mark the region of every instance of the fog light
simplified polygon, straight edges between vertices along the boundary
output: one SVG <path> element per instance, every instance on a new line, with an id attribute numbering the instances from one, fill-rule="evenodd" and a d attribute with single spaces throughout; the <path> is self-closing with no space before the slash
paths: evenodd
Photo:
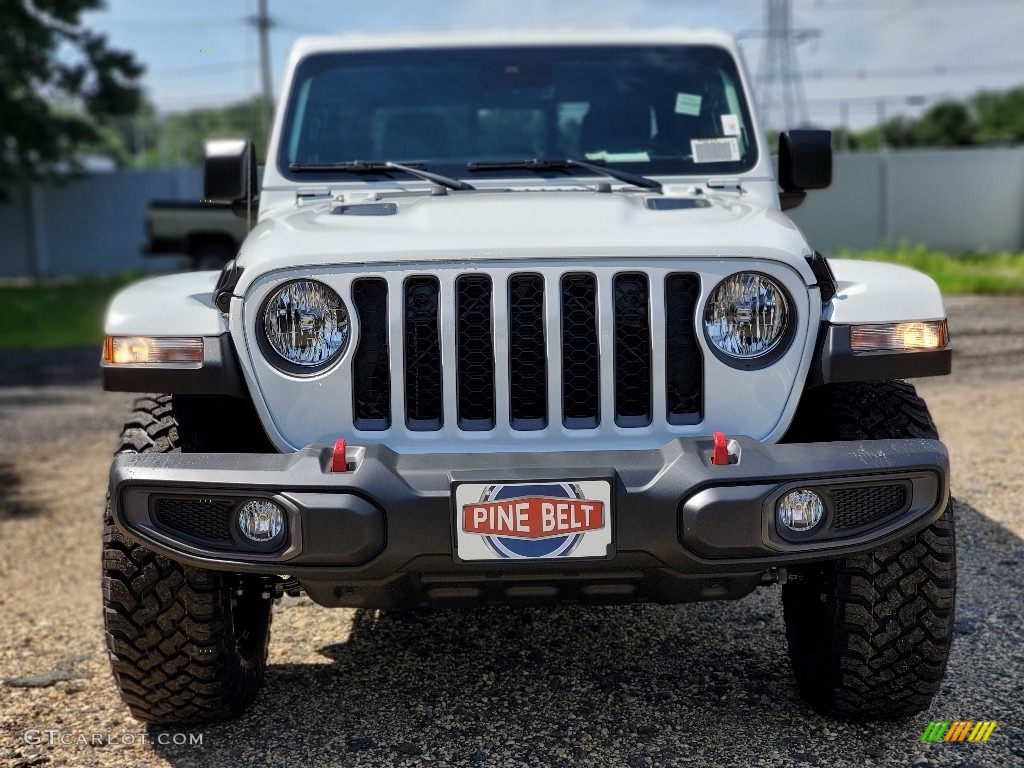
<path id="1" fill-rule="evenodd" d="M 777 505 L 778 519 L 781 525 L 795 532 L 805 532 L 815 527 L 821 520 L 824 514 L 824 503 L 821 497 L 812 490 L 800 489 L 788 493 L 780 499 Z"/>
<path id="2" fill-rule="evenodd" d="M 276 504 L 268 500 L 259 499 L 249 501 L 240 508 L 237 517 L 239 529 L 249 539 L 255 542 L 263 544 L 270 543 L 283 536 L 284 528 L 284 511 Z"/>

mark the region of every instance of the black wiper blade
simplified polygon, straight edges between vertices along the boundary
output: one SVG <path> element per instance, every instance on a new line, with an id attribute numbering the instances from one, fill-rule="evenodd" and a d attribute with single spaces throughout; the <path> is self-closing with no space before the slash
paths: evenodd
<path id="1" fill-rule="evenodd" d="M 289 170 L 296 172 L 320 172 L 333 171 L 358 174 L 375 174 L 386 173 L 391 170 L 386 162 L 380 161 L 366 161 L 357 160 L 353 161 L 324 163 L 300 163 L 294 162 L 289 165 Z M 421 168 L 423 164 L 415 163 L 406 167 Z"/>
<path id="2" fill-rule="evenodd" d="M 360 174 L 386 173 L 392 170 L 404 172 L 414 176 L 454 190 L 472 190 L 476 188 L 466 182 L 425 170 L 420 163 L 407 165 L 388 161 L 356 161 L 329 163 L 291 163 L 288 168 L 293 172 L 336 172 Z"/>
<path id="3" fill-rule="evenodd" d="M 529 160 L 500 162 L 471 162 L 467 164 L 467 169 L 472 172 L 500 170 L 515 170 L 519 169 L 540 171 L 549 170 L 565 170 L 573 168 L 582 168 L 617 180 L 635 186 L 658 191 L 662 191 L 662 184 L 656 180 L 640 175 L 576 159 L 567 158 L 563 159 L 548 159 L 534 158 Z"/>

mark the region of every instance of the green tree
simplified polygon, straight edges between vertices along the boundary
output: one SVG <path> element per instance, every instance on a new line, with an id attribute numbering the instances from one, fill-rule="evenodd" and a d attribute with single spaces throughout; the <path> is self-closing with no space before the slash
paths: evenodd
<path id="1" fill-rule="evenodd" d="M 1024 143 L 1024 85 L 1002 93 L 982 91 L 973 98 L 971 104 L 977 120 L 977 143 L 988 145 L 1011 145 Z"/>
<path id="2" fill-rule="evenodd" d="M 948 101 L 936 104 L 925 112 L 913 127 L 912 134 L 917 145 L 933 147 L 956 147 L 971 146 L 977 143 L 976 139 L 978 127 L 967 106 L 959 102 Z"/>
<path id="3" fill-rule="evenodd" d="M 104 0 L 0 0 L 0 181 L 37 178 L 48 175 L 61 168 L 75 168 L 80 153 L 108 145 L 115 138 L 106 121 L 115 116 L 134 113 L 140 105 L 141 91 L 137 82 L 144 69 L 131 53 L 110 48 L 105 37 L 80 25 L 81 13 L 102 9 Z"/>
<path id="4" fill-rule="evenodd" d="M 204 108 L 170 114 L 165 117 L 160 130 L 162 144 L 155 152 L 156 162 L 194 166 L 201 164 L 203 158 L 205 141 L 209 139 L 234 138 L 251 138 L 254 143 L 261 163 L 266 149 L 266 141 L 262 126 L 262 103 L 259 96 L 220 108 Z"/>

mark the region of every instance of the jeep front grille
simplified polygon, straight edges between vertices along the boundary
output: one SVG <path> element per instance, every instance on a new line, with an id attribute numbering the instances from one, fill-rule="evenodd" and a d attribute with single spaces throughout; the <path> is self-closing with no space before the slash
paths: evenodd
<path id="1" fill-rule="evenodd" d="M 406 279 L 404 301 L 404 353 L 406 424 L 410 430 L 419 431 L 439 430 L 443 424 L 443 386 L 439 306 L 440 296 L 439 281 L 434 277 L 417 277 Z"/>
<path id="2" fill-rule="evenodd" d="M 510 424 L 513 429 L 523 431 L 544 429 L 548 425 L 547 404 L 547 374 L 544 304 L 544 278 L 538 274 L 520 274 L 509 277 L 508 331 L 509 335 L 509 366 L 517 372 L 509 380 L 510 412 Z"/>
<path id="3" fill-rule="evenodd" d="M 360 278 L 353 283 L 353 299 L 360 322 L 360 332 L 359 343 L 354 356 L 352 372 L 354 401 L 354 425 L 357 429 L 370 430 L 385 430 L 391 426 L 391 383 L 389 369 L 388 322 L 387 307 L 387 282 L 382 278 Z"/>
<path id="4" fill-rule="evenodd" d="M 614 346 L 616 379 L 615 386 L 616 424 L 625 427 L 642 427 L 651 423 L 651 345 L 647 275 L 640 273 L 620 273 L 614 279 L 615 311 L 615 341 Z"/>
<path id="5" fill-rule="evenodd" d="M 655 393 L 661 393 L 669 424 L 696 424 L 702 420 L 703 396 L 702 359 L 695 331 L 695 312 L 701 286 L 696 274 L 669 273 L 661 290 L 653 291 L 647 274 L 634 271 L 617 272 L 609 283 L 602 283 L 594 273 L 581 270 L 554 276 L 521 272 L 496 279 L 479 272 L 464 273 L 444 283 L 432 275 L 410 275 L 400 283 L 402 294 L 397 300 L 387 294 L 398 285 L 380 278 L 359 278 L 351 284 L 359 339 L 352 360 L 351 377 L 354 427 L 366 431 L 384 431 L 397 421 L 412 431 L 437 431 L 445 428 L 444 403 L 454 398 L 457 429 L 467 432 L 492 430 L 498 423 L 520 432 L 543 430 L 558 421 L 568 430 L 596 429 L 607 418 L 620 428 L 641 428 L 652 425 Z M 400 351 L 404 398 L 391 400 L 396 357 L 390 346 L 395 345 Z M 664 339 L 658 341 L 652 332 L 652 313 L 663 313 Z M 443 306 L 454 307 L 454 323 L 442 325 Z M 405 414 L 391 414 L 392 402 L 404 404 Z M 664 370 L 655 370 L 655 358 L 664 358 Z M 663 343 L 663 355 L 654 355 L 654 344 Z M 602 365 L 602 355 L 611 355 L 611 364 Z M 663 377 L 664 386 L 656 386 L 657 377 Z M 393 321 L 400 307 L 400 324 Z"/>
<path id="6" fill-rule="evenodd" d="M 699 280 L 695 274 L 675 273 L 667 276 L 665 283 L 666 311 L 666 369 L 667 419 L 670 424 L 698 424 L 702 418 L 703 361 L 695 335 L 694 318 L 700 290 Z M 687 318 L 692 321 L 682 322 L 680 318 Z"/>
<path id="7" fill-rule="evenodd" d="M 456 280 L 457 304 L 456 312 L 458 413 L 459 427 L 464 430 L 481 431 L 492 429 L 495 423 L 495 409 L 494 358 L 492 334 L 491 279 L 485 275 L 462 275 Z"/>
<path id="8" fill-rule="evenodd" d="M 561 286 L 562 419 L 566 427 L 576 429 L 597 427 L 600 422 L 600 374 L 597 318 L 598 314 L 595 276 L 591 274 L 574 273 L 562 276 Z"/>

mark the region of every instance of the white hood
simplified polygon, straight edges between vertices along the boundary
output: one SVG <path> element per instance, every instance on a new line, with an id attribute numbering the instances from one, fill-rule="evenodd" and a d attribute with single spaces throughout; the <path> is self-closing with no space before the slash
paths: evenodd
<path id="1" fill-rule="evenodd" d="M 264 218 L 246 241 L 238 264 L 246 269 L 243 284 L 266 272 L 295 267 L 358 264 L 529 259 L 581 259 L 665 256 L 716 258 L 743 256 L 786 263 L 814 282 L 803 257 L 810 252 L 802 234 L 782 212 L 744 201 L 738 193 L 712 193 L 689 198 L 701 206 L 669 210 L 650 210 L 645 201 L 659 196 L 646 193 L 549 190 L 533 191 L 482 190 L 433 196 L 427 194 L 390 197 L 382 194 L 380 203 L 394 203 L 397 210 L 393 215 L 339 215 L 342 205 L 361 205 L 336 201 L 307 203 L 291 211 Z"/>

